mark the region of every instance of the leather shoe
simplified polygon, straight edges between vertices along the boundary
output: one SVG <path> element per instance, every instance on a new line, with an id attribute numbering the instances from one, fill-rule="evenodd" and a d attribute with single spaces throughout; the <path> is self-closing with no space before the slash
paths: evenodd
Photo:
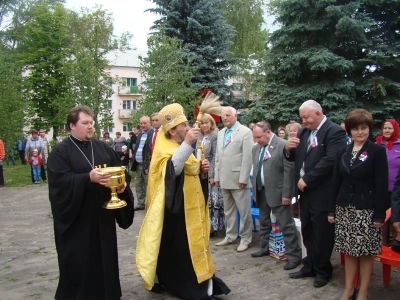
<path id="1" fill-rule="evenodd" d="M 318 288 L 321 287 L 325 286 L 328 282 L 329 281 L 325 279 L 320 277 L 316 277 L 314 280 L 314 287 Z"/>
<path id="2" fill-rule="evenodd" d="M 256 258 L 259 257 L 268 256 L 269 254 L 269 250 L 263 249 L 260 250 L 256 252 L 252 253 L 251 252 L 251 256 Z"/>
<path id="3" fill-rule="evenodd" d="M 295 269 L 299 264 L 300 266 L 300 261 L 289 261 L 285 264 L 284 269 L 285 270 L 290 270 Z"/>
<path id="4" fill-rule="evenodd" d="M 296 271 L 298 272 L 290 273 L 289 272 L 289 277 L 293 279 L 297 279 L 309 277 L 313 277 L 316 275 L 312 273 L 304 273 L 301 271 Z"/>
<path id="5" fill-rule="evenodd" d="M 136 207 L 135 206 L 134 211 L 138 211 L 146 209 L 143 207 Z"/>
<path id="6" fill-rule="evenodd" d="M 239 246 L 237 248 L 237 252 L 242 252 L 248 249 L 250 247 L 247 245 L 243 244 L 239 244 Z"/>
<path id="7" fill-rule="evenodd" d="M 226 237 L 225 239 L 215 244 L 217 246 L 224 246 L 228 245 L 232 243 L 233 242 L 228 239 Z"/>

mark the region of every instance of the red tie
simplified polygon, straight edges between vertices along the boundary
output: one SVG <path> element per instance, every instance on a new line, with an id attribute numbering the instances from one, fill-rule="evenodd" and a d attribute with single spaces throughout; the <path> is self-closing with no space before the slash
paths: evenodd
<path id="1" fill-rule="evenodd" d="M 153 151 L 155 144 L 158 132 L 158 129 L 156 129 L 154 134 L 153 137 L 151 151 L 151 155 L 153 152 Z"/>

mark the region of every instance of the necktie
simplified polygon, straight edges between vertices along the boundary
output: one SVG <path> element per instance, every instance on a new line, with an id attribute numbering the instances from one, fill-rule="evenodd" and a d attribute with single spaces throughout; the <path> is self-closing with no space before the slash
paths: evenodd
<path id="1" fill-rule="evenodd" d="M 314 145 L 315 147 L 315 140 L 314 142 L 316 131 L 317 133 L 317 129 L 310 132 L 309 137 L 307 143 L 307 152 L 309 151 L 311 146 Z M 305 173 L 304 168 L 304 160 L 301 168 L 300 171 L 300 177 L 303 177 Z"/>
<path id="2" fill-rule="evenodd" d="M 158 132 L 158 129 L 156 129 L 153 137 L 152 145 L 151 149 L 151 153 L 152 155 L 153 151 L 155 144 Z"/>
<path id="3" fill-rule="evenodd" d="M 224 146 L 225 146 L 230 143 L 231 139 L 231 131 L 232 131 L 231 129 L 227 129 L 225 134 L 224 141 Z"/>
<path id="4" fill-rule="evenodd" d="M 257 173 L 256 182 L 258 192 L 259 191 L 261 191 L 263 185 L 261 177 L 262 166 L 264 155 L 265 155 L 266 147 L 263 147 L 263 149 L 259 158 Z"/>
<path id="5" fill-rule="evenodd" d="M 309 138 L 307 142 L 307 150 L 308 152 L 310 148 L 313 144 L 315 147 L 314 142 L 315 134 L 317 130 L 312 130 L 310 133 Z"/>

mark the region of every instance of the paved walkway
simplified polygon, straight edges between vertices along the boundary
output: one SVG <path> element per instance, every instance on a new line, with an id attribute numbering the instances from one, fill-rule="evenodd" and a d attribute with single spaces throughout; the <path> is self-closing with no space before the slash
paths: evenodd
<path id="1" fill-rule="evenodd" d="M 19 188 L 0 188 L 0 300 L 53 299 L 58 281 L 58 269 L 53 232 L 53 224 L 50 212 L 47 185 Z M 250 252 L 257 250 L 258 234 L 254 233 L 252 247 L 243 253 L 236 253 L 236 244 L 223 247 L 215 247 L 214 243 L 220 239 L 215 237 L 212 241 L 212 251 L 217 270 L 217 275 L 225 281 L 232 291 L 230 295 L 221 298 L 226 300 L 251 299 L 289 299 L 308 300 L 319 299 L 338 300 L 343 288 L 343 267 L 338 263 L 339 256 L 335 253 L 332 258 L 335 269 L 331 282 L 325 287 L 317 289 L 312 286 L 313 280 L 309 279 L 293 280 L 288 278 L 288 272 L 283 270 L 283 263 L 270 257 L 252 258 Z M 145 212 L 138 211 L 133 224 L 128 230 L 118 230 L 120 275 L 122 289 L 123 293 L 122 300 L 134 299 L 175 299 L 168 294 L 160 295 L 153 294 L 144 289 L 142 280 L 139 276 L 134 263 L 135 247 L 138 231 Z M 370 300 L 400 300 L 400 273 L 397 269 L 392 271 L 392 283 L 390 287 L 384 287 L 382 283 L 381 264 L 375 263 L 375 275 L 372 280 L 370 296 Z"/>

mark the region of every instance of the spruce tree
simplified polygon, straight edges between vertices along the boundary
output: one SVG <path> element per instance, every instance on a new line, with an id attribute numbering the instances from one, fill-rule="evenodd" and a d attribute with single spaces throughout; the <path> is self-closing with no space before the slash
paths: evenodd
<path id="1" fill-rule="evenodd" d="M 364 77 L 364 84 L 369 92 L 364 95 L 365 99 L 366 107 L 374 113 L 375 120 L 380 121 L 386 118 L 400 118 L 400 19 L 400 0 L 363 0 L 360 10 L 367 16 L 373 20 L 372 26 L 369 27 L 366 33 L 369 41 L 369 47 L 365 50 L 367 54 L 365 61 L 367 68 Z"/>
<path id="2" fill-rule="evenodd" d="M 358 107 L 363 107 L 365 103 L 365 94 L 369 92 L 371 86 L 366 85 L 363 76 L 367 72 L 365 61 L 367 54 L 365 50 L 369 44 L 366 34 L 366 28 L 370 27 L 373 23 L 369 17 L 359 11 L 361 5 L 360 1 L 349 0 L 331 1 L 303 0 L 290 0 L 282 1 L 278 0 L 271 3 L 271 9 L 277 16 L 277 21 L 282 27 L 270 35 L 269 42 L 270 49 L 264 63 L 265 74 L 264 91 L 261 100 L 255 102 L 250 114 L 253 119 L 269 119 L 274 125 L 281 124 L 286 124 L 292 119 L 298 119 L 298 108 L 305 100 L 313 99 L 321 103 L 325 113 L 336 122 L 341 122 L 349 110 Z"/>
<path id="3" fill-rule="evenodd" d="M 235 61 L 230 55 L 229 49 L 232 43 L 232 39 L 235 33 L 233 27 L 227 24 L 223 15 L 221 0 L 152 0 L 158 6 L 150 11 L 160 14 L 160 19 L 156 21 L 153 28 L 157 30 L 164 30 L 166 36 L 177 39 L 192 60 L 191 64 L 197 72 L 191 77 L 191 87 L 197 88 L 199 91 L 205 88 L 210 88 L 223 99 L 227 96 L 230 90 L 226 80 L 235 75 L 234 67 Z"/>

